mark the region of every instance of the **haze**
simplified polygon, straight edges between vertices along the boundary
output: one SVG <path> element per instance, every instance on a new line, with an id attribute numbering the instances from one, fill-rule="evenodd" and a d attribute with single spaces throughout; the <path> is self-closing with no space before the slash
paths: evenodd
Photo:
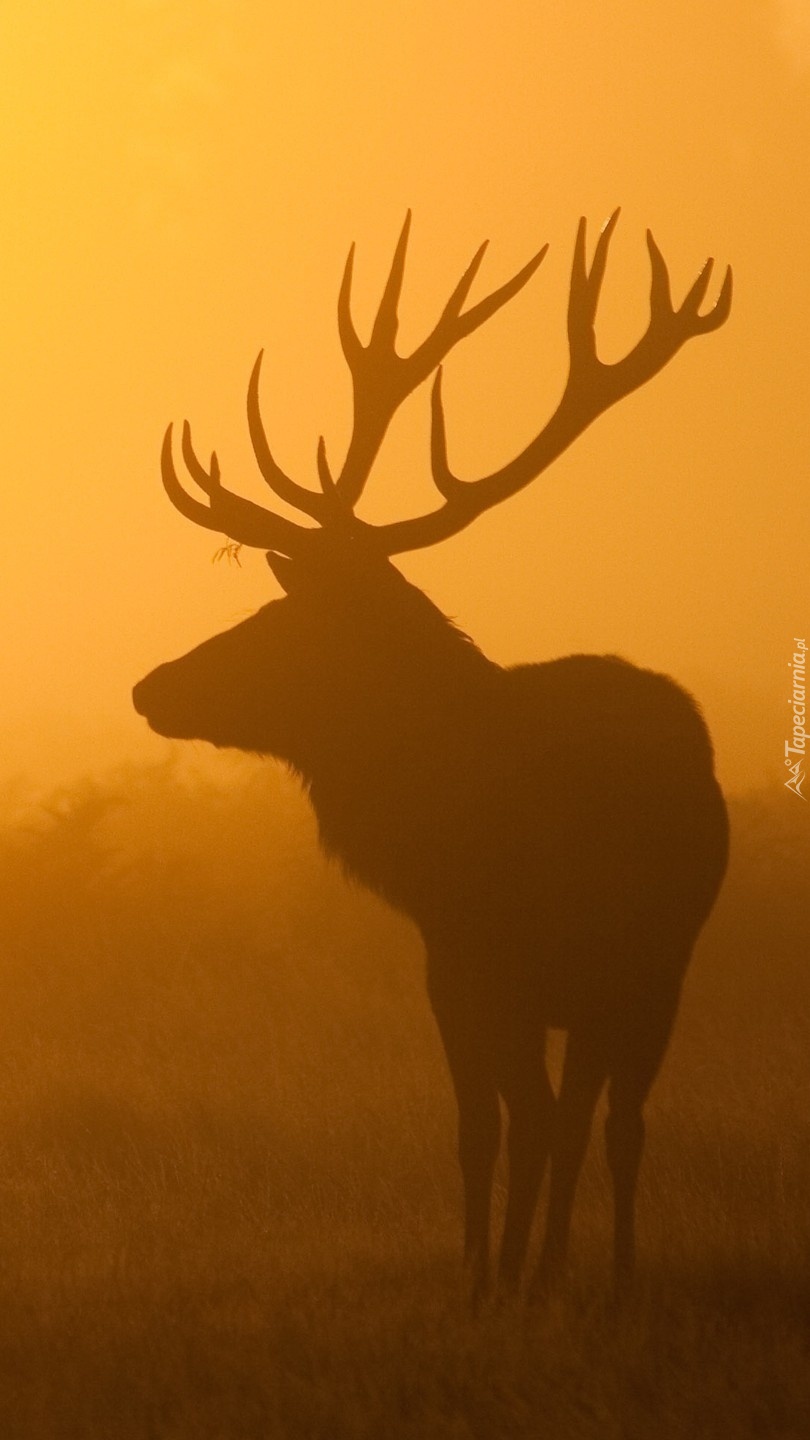
<path id="1" fill-rule="evenodd" d="M 807 633 L 808 200 L 804 165 L 810 148 L 810 24 L 799 0 L 686 0 L 666 10 L 635 0 L 616 6 L 413 3 L 273 6 L 179 0 L 63 0 L 57 8 L 37 1 L 5 13 L 2 54 L 4 513 L 4 684 L 2 776 L 65 777 L 160 748 L 130 707 L 132 681 L 276 594 L 261 555 L 243 555 L 243 567 L 209 564 L 218 540 L 179 518 L 160 489 L 157 454 L 167 421 L 190 418 L 201 455 L 216 445 L 226 483 L 262 500 L 243 417 L 246 382 L 257 351 L 264 345 L 264 417 L 282 465 L 313 485 L 318 434 L 338 459 L 348 439 L 351 396 L 334 317 L 344 254 L 356 239 L 355 310 L 361 332 L 374 308 L 406 207 L 415 212 L 399 343 L 406 349 L 422 336 L 482 238 L 491 242 L 474 296 L 500 283 L 547 240 L 552 250 L 525 294 L 452 355 L 444 384 L 452 465 L 470 479 L 510 458 L 547 419 L 565 378 L 565 296 L 577 217 L 589 216 L 591 241 L 616 204 L 623 206 L 598 321 L 601 355 L 615 359 L 644 327 L 649 284 L 644 228 L 654 229 L 680 299 L 708 253 L 718 259 L 712 301 L 727 261 L 736 271 L 733 316 L 720 333 L 691 343 L 655 381 L 604 417 L 530 489 L 446 544 L 398 563 L 495 658 L 506 663 L 580 650 L 611 651 L 673 674 L 700 698 L 716 741 L 721 779 L 732 789 L 782 784 L 793 638 Z M 427 392 L 418 392 L 392 429 L 361 512 L 377 520 L 418 512 L 430 498 Z"/>

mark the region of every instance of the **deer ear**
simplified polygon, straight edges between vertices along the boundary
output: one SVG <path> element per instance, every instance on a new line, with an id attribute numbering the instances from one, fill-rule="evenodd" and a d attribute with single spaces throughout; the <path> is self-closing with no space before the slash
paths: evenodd
<path id="1" fill-rule="evenodd" d="M 267 551 L 265 557 L 266 561 L 274 576 L 285 592 L 289 593 L 297 587 L 296 563 L 288 557 L 273 551 Z"/>

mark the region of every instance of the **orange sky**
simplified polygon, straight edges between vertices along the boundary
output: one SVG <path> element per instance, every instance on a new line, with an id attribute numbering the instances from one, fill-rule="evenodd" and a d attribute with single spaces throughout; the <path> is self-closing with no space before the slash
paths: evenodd
<path id="1" fill-rule="evenodd" d="M 240 568 L 209 564 L 218 541 L 173 512 L 159 485 L 157 456 L 166 421 L 190 416 L 203 454 L 216 443 L 227 482 L 261 499 L 247 440 L 243 396 L 256 351 L 265 344 L 264 414 L 282 464 L 313 483 L 316 437 L 324 429 L 332 455 L 347 441 L 349 387 L 334 324 L 337 289 L 348 243 L 357 239 L 355 309 L 361 327 L 371 314 L 406 207 L 415 217 L 402 314 L 402 347 L 421 337 L 482 238 L 492 241 L 475 294 L 497 285 L 548 239 L 552 250 L 527 291 L 448 362 L 445 390 L 452 462 L 469 477 L 507 460 L 546 420 L 565 375 L 564 309 L 573 233 L 582 212 L 597 226 L 618 203 L 623 206 L 599 319 L 602 354 L 614 358 L 640 334 L 649 290 L 644 228 L 652 225 L 681 295 L 708 253 L 735 266 L 733 317 L 720 333 L 691 343 L 659 378 L 603 418 L 529 490 L 443 546 L 399 563 L 496 658 L 509 663 L 584 649 L 616 651 L 679 677 L 705 706 L 728 787 L 782 783 L 793 637 L 810 630 L 808 444 L 810 7 L 805 0 L 706 0 L 486 4 L 481 0 L 301 0 L 293 7 L 225 0 L 30 0 L 2 14 L 3 356 L 5 513 L 2 574 L 4 699 L 0 779 L 21 769 L 50 780 L 160 748 L 129 706 L 132 681 L 272 596 L 272 582 L 258 554 Z M 365 514 L 393 518 L 428 501 L 427 394 L 421 391 L 398 420 L 374 475 Z"/>

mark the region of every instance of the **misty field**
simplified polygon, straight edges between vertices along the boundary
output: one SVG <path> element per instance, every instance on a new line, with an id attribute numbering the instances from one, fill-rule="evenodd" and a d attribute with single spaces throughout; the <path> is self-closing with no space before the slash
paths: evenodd
<path id="1" fill-rule="evenodd" d="M 807 947 L 810 834 L 803 802 L 780 789 L 733 805 L 733 867 L 719 907 L 695 958 L 673 1044 L 648 1109 L 648 1148 L 639 1198 L 640 1277 L 635 1295 L 617 1311 L 608 1299 L 609 1210 L 600 1116 L 580 1188 L 571 1271 L 565 1288 L 540 1307 L 492 1306 L 475 1318 L 466 1310 L 459 1275 L 460 1186 L 455 1166 L 454 1105 L 423 987 L 418 939 L 406 924 L 348 885 L 316 855 L 313 827 L 295 785 L 274 768 L 223 762 L 218 772 L 192 772 L 175 763 L 123 772 L 37 801 L 10 787 L 2 798 L 2 1047 L 0 1063 L 0 1436 L 129 1440 L 468 1437 L 805 1437 L 810 1434 L 810 976 Z"/>

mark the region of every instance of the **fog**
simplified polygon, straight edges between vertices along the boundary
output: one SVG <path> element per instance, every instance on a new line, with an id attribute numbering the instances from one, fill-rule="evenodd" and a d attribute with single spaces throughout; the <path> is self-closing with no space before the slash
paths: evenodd
<path id="1" fill-rule="evenodd" d="M 474 1321 L 461 1296 L 454 1104 L 423 986 L 421 947 L 414 929 L 348 883 L 318 852 L 308 810 L 295 782 L 274 766 L 223 758 L 216 772 L 180 751 L 152 765 L 133 765 L 36 797 L 12 785 L 4 790 L 0 887 L 4 1010 L 0 1129 L 4 1338 L 0 1422 L 14 1436 L 188 1434 L 529 1434 L 541 1413 L 559 1436 L 605 1433 L 741 1433 L 757 1413 L 764 1433 L 780 1433 L 809 1403 L 806 1368 L 799 1362 L 809 1290 L 806 1203 L 810 1173 L 810 990 L 806 962 L 807 831 L 800 799 L 756 793 L 733 803 L 731 874 L 692 964 L 674 1041 L 648 1108 L 648 1149 L 639 1204 L 641 1280 L 634 1304 L 618 1318 L 606 1310 L 610 1211 L 599 1119 L 582 1182 L 570 1279 L 552 1307 Z M 561 1049 L 554 1035 L 549 1053 L 556 1076 Z"/>

